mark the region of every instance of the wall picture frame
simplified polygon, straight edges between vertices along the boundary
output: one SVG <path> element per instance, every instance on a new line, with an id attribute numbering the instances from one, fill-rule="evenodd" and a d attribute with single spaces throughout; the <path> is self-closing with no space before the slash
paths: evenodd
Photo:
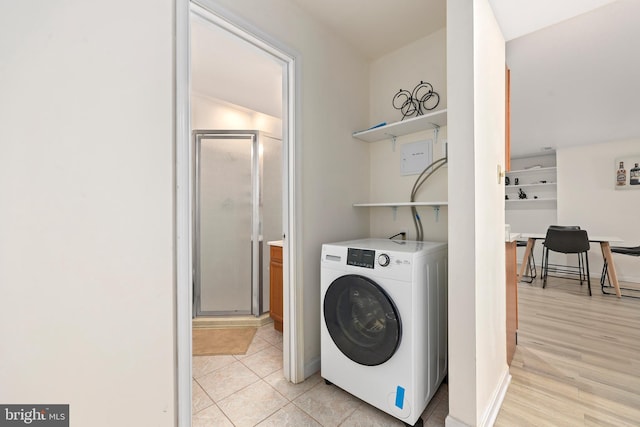
<path id="1" fill-rule="evenodd" d="M 615 166 L 614 179 L 614 186 L 616 190 L 640 190 L 640 154 L 630 155 L 615 158 L 614 168 Z"/>

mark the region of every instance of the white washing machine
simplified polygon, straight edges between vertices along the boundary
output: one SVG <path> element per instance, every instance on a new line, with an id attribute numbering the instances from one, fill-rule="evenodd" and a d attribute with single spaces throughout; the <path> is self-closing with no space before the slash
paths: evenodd
<path id="1" fill-rule="evenodd" d="M 366 402 L 410 425 L 422 425 L 421 415 L 447 373 L 447 243 L 399 241 L 384 239 L 364 239 L 322 245 L 321 262 L 321 374 L 324 379 Z"/>

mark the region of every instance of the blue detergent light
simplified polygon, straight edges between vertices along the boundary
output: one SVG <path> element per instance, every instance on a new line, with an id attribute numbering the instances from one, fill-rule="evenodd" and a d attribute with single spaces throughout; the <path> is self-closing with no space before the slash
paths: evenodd
<path id="1" fill-rule="evenodd" d="M 404 403 L 404 398 L 405 390 L 402 386 L 397 386 L 396 395 L 395 406 L 399 408 L 399 409 L 403 409 Z"/>

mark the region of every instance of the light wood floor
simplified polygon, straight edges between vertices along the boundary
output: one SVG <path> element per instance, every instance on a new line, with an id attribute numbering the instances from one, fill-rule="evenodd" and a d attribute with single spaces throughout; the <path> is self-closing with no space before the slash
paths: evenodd
<path id="1" fill-rule="evenodd" d="M 508 427 L 521 426 L 640 426 L 640 299 L 626 298 L 619 299 L 612 295 L 602 295 L 598 280 L 591 280 L 593 296 L 589 297 L 586 285 L 580 286 L 578 281 L 549 277 L 546 289 L 542 289 L 542 282 L 538 279 L 532 284 L 518 283 L 519 311 L 518 343 L 511 369 L 512 380 L 495 425 Z M 640 285 L 624 283 L 628 287 Z"/>

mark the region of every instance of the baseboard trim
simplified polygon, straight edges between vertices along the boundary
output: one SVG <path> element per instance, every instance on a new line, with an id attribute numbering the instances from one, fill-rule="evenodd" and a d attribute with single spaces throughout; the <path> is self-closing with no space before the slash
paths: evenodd
<path id="1" fill-rule="evenodd" d="M 621 282 L 636 283 L 640 283 L 640 277 L 633 275 L 627 276 L 618 274 L 618 281 Z M 591 269 L 590 276 L 591 280 L 597 280 L 598 284 L 601 277 L 602 266 L 595 269 Z M 536 264 L 536 270 L 538 274 L 537 278 L 541 276 L 542 266 Z M 521 267 L 521 263 L 517 263 L 518 273 Z"/>
<path id="2" fill-rule="evenodd" d="M 260 327 L 272 323 L 272 319 L 270 317 L 268 312 L 258 317 L 250 315 L 246 316 L 213 316 L 197 317 L 192 319 L 192 328 L 221 328 L 244 327 Z"/>
<path id="3" fill-rule="evenodd" d="M 509 368 L 505 364 L 505 368 L 499 386 L 494 391 L 490 404 L 485 411 L 479 426 L 484 427 L 489 427 L 493 426 L 498 415 L 507 392 L 512 377 L 509 372 Z M 448 414 L 445 420 L 445 427 L 473 427 Z"/>
<path id="4" fill-rule="evenodd" d="M 494 392 L 491 402 L 484 415 L 480 426 L 490 427 L 494 425 L 505 397 L 512 378 L 509 372 L 508 366 L 505 367 L 499 387 Z"/>
<path id="5" fill-rule="evenodd" d="M 306 363 L 305 362 L 304 371 L 304 379 L 308 378 L 312 375 L 319 371 L 320 371 L 321 365 L 321 361 L 320 357 L 316 357 L 310 361 Z"/>
<path id="6" fill-rule="evenodd" d="M 621 282 L 636 283 L 640 283 L 640 277 L 632 276 L 620 276 L 619 274 L 618 279 L 618 281 Z M 600 279 L 600 276 L 598 276 L 598 279 Z"/>
<path id="7" fill-rule="evenodd" d="M 445 427 L 471 427 L 463 422 L 449 415 L 445 418 Z"/>

